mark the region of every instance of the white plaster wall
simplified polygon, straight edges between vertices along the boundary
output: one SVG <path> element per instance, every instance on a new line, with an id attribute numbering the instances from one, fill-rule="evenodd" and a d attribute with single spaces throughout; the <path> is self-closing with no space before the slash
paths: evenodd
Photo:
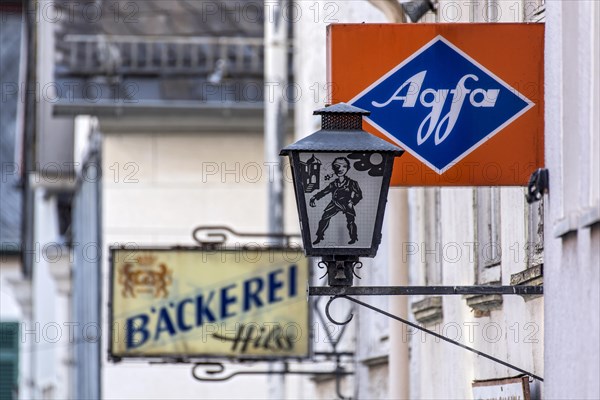
<path id="1" fill-rule="evenodd" d="M 4 322 L 9 321 L 16 322 L 21 321 L 23 317 L 20 309 L 15 297 L 12 286 L 9 284 L 9 280 L 16 280 L 21 278 L 21 267 L 18 257 L 10 256 L 4 254 L 0 256 L 0 320 Z"/>
<path id="2" fill-rule="evenodd" d="M 504 296 L 502 308 L 492 312 L 489 316 L 476 318 L 463 296 L 443 296 L 443 319 L 441 323 L 430 327 L 437 332 L 542 376 L 544 372 L 543 364 L 544 300 L 540 298 L 525 302 L 521 297 Z M 472 398 L 472 380 L 498 378 L 517 375 L 515 371 L 423 334 L 408 329 L 406 335 L 411 347 L 411 375 L 410 399 L 421 399 Z M 476 222 L 473 207 L 473 189 L 442 188 L 441 193 L 441 242 L 436 254 L 442 261 L 443 285 L 475 285 L 475 256 L 473 249 Z M 526 205 L 522 188 L 502 188 L 501 201 L 502 284 L 510 285 L 510 275 L 525 270 Z M 526 4 L 520 1 L 476 2 L 458 2 L 441 0 L 437 16 L 429 16 L 426 22 L 518 22 L 524 17 Z M 410 228 L 410 242 L 422 247 L 426 225 L 422 211 L 424 200 L 422 189 L 409 189 Z M 418 253 L 410 257 L 410 285 L 425 284 L 421 247 Z M 534 383 L 536 394 L 540 384 Z M 411 302 L 421 298 L 411 297 Z M 458 258 L 456 249 L 460 249 Z"/>
<path id="3" fill-rule="evenodd" d="M 325 0 L 309 1 L 294 0 L 295 8 L 299 10 L 299 16 L 294 23 L 294 78 L 301 94 L 294 106 L 295 114 L 295 129 L 296 139 L 307 136 L 320 128 L 320 118 L 312 114 L 314 110 L 322 107 L 329 102 L 327 79 L 326 26 L 335 23 L 386 23 L 383 13 L 366 1 L 329 1 Z"/>
<path id="4" fill-rule="evenodd" d="M 488 360 L 477 360 L 470 353 L 404 328 L 404 339 L 411 342 L 411 385 L 410 398 L 471 398 L 471 381 L 476 378 L 508 376 L 514 373 L 490 364 Z M 519 298 L 508 300 L 504 310 L 482 320 L 473 318 L 471 310 L 466 305 L 465 300 L 457 296 L 444 297 L 444 322 L 436 328 L 449 336 L 458 335 L 475 347 L 481 345 L 483 349 L 505 359 L 513 358 L 541 374 L 543 352 L 540 345 L 526 344 L 524 351 L 520 343 L 509 343 L 503 339 L 493 343 L 485 339 L 483 329 L 487 324 L 503 327 L 503 336 L 511 325 L 522 340 L 523 333 L 516 329 L 531 321 L 540 329 L 537 338 L 542 336 L 542 300 L 535 300 L 526 304 Z M 472 190 L 448 189 L 442 195 L 443 243 L 453 242 L 460 243 L 464 254 L 458 261 L 444 261 L 444 285 L 469 285 L 474 283 L 473 255 L 468 256 L 468 246 L 463 245 L 474 241 Z M 296 69 L 297 82 L 305 89 L 324 78 L 324 71 L 315 66 L 325 57 L 325 53 L 318 45 L 318 35 L 324 35 L 324 29 L 309 23 L 297 27 L 307 34 L 296 35 L 297 60 L 301 61 L 301 68 Z M 525 209 L 522 190 L 508 190 L 503 194 L 505 199 L 503 217 L 506 221 L 503 231 L 507 237 L 523 245 Z M 355 347 L 362 358 L 387 352 L 385 342 L 375 349 L 375 343 L 381 337 L 382 328 L 377 325 L 377 318 L 361 310 L 357 312 L 353 323 L 360 325 L 360 339 Z M 489 11 L 482 4 L 477 15 L 464 4 L 448 1 L 441 1 L 438 15 L 428 15 L 427 22 L 441 21 L 454 22 L 485 21 Z M 319 121 L 310 115 L 310 111 L 328 100 L 322 97 L 301 102 L 296 107 L 296 132 L 298 136 L 305 136 L 318 128 Z M 519 2 L 499 2 L 498 21 L 513 21 L 521 16 L 523 4 Z M 365 368 L 359 362 L 357 372 L 358 397 L 381 396 L 380 391 L 371 391 Z M 418 244 L 423 243 L 422 230 L 416 227 L 423 223 L 416 208 L 411 209 L 411 240 Z M 420 253 L 410 262 L 411 268 L 410 285 L 423 284 Z M 508 282 L 510 274 L 524 270 L 524 261 L 510 263 L 507 259 L 503 275 L 504 282 Z M 373 267 L 368 273 L 372 276 L 360 284 L 385 284 L 386 279 L 377 276 Z M 415 190 L 411 190 L 411 205 L 418 208 L 422 199 Z M 380 14 L 370 20 L 363 11 L 357 22 L 379 22 Z M 372 299 L 378 306 L 386 308 L 385 299 Z M 382 250 L 393 244 L 383 243 Z M 337 22 L 352 22 L 346 19 Z M 305 8 L 313 5 L 306 3 Z"/>
<path id="5" fill-rule="evenodd" d="M 261 133 L 180 133 L 165 126 L 164 133 L 104 133 L 103 146 L 103 217 L 104 251 L 110 244 L 132 242 L 141 245 L 192 245 L 191 231 L 199 225 L 227 225 L 241 232 L 264 232 L 266 228 L 266 200 L 268 172 L 263 165 L 263 142 Z M 268 397 L 266 377 L 239 377 L 224 383 L 201 383 L 191 378 L 191 365 L 151 365 L 144 363 L 130 363 L 112 364 L 105 361 L 103 365 L 103 397 L 107 399 L 224 398 L 259 399 Z M 108 265 L 104 257 L 104 296 L 103 312 L 106 313 Z M 262 176 L 257 180 L 257 165 Z M 287 212 L 294 215 L 294 208 Z"/>
<path id="6" fill-rule="evenodd" d="M 65 353 L 70 345 L 69 316 L 68 304 L 64 298 L 59 297 L 55 281 L 50 271 L 53 263 L 62 262 L 69 257 L 64 248 L 60 247 L 58 240 L 58 218 L 55 198 L 48 195 L 45 189 L 40 188 L 35 190 L 34 201 L 35 212 L 34 233 L 32 296 L 33 313 L 31 321 L 26 321 L 22 326 L 22 342 L 28 349 L 32 371 L 32 397 L 41 399 L 45 396 L 52 399 L 69 398 L 68 368 L 63 362 L 67 357 Z"/>
<path id="7" fill-rule="evenodd" d="M 19 257 L 9 256 L 3 255 L 0 261 L 0 320 L 4 322 L 19 322 L 20 335 L 19 354 L 19 393 L 22 399 L 33 398 L 35 382 L 33 377 L 35 373 L 31 367 L 33 358 L 33 350 L 34 340 L 26 341 L 23 335 L 23 328 L 31 326 L 31 284 L 29 280 L 23 279 Z"/>
<path id="8" fill-rule="evenodd" d="M 600 231 L 598 220 L 590 226 L 584 226 L 579 217 L 595 209 L 598 216 L 598 126 L 597 122 L 599 94 L 597 88 L 599 65 L 598 57 L 599 5 L 594 1 L 547 2 L 546 59 L 546 159 L 552 185 L 549 195 L 549 212 L 546 217 L 546 257 L 545 274 L 546 328 L 545 333 L 546 397 L 552 399 L 572 398 L 583 399 L 600 399 L 599 365 L 600 349 L 599 337 L 600 279 L 599 267 Z"/>
<path id="9" fill-rule="evenodd" d="M 357 398 L 383 399 L 388 398 L 388 367 L 390 352 L 390 323 L 394 323 L 389 318 L 383 315 L 362 307 L 355 307 L 355 317 L 351 323 L 355 324 L 356 334 L 356 342 L 354 350 L 356 354 L 356 372 Z M 383 238 L 377 256 L 373 259 L 362 259 L 363 267 L 355 272 L 361 277 L 361 280 L 355 279 L 355 286 L 384 286 L 388 284 L 388 266 L 396 260 L 388 258 L 388 248 L 392 244 L 389 236 Z M 361 296 L 360 300 L 384 310 L 389 310 L 389 298 L 381 296 Z M 386 232 L 389 222 L 387 217 L 384 223 L 383 232 Z"/>
<path id="10" fill-rule="evenodd" d="M 43 0 L 36 4 L 37 14 L 32 16 L 37 24 L 34 38 L 37 42 L 37 56 L 36 75 L 38 88 L 36 114 L 38 123 L 37 130 L 36 166 L 40 173 L 24 179 L 30 179 L 34 190 L 34 238 L 33 249 L 24 249 L 33 252 L 33 259 L 31 283 L 31 302 L 32 316 L 27 316 L 21 327 L 21 341 L 24 352 L 21 358 L 27 369 L 26 391 L 21 395 L 33 398 L 66 399 L 70 397 L 68 374 L 68 367 L 65 363 L 70 345 L 68 301 L 63 297 L 59 297 L 55 282 L 50 271 L 53 263 L 61 261 L 61 255 L 68 259 L 67 251 L 59 242 L 58 216 L 54 194 L 46 191 L 44 187 L 55 186 L 56 180 L 41 177 L 41 173 L 50 169 L 50 163 L 70 160 L 69 153 L 72 149 L 71 135 L 73 127 L 71 118 L 55 118 L 52 114 L 52 105 L 58 97 L 53 83 L 54 77 L 54 50 L 57 21 L 44 16 L 55 16 L 55 4 L 47 0 Z"/>
<path id="11" fill-rule="evenodd" d="M 490 316 L 476 318 L 463 296 L 443 296 L 443 319 L 441 323 L 427 327 L 445 336 L 509 362 L 541 376 L 544 374 L 543 361 L 543 298 L 526 301 L 517 296 L 504 296 L 502 308 L 491 312 Z M 487 379 L 514 376 L 517 372 L 439 340 L 411 329 L 406 329 L 406 336 L 411 342 L 411 398 L 472 398 L 471 382 L 476 379 Z M 443 285 L 471 285 L 475 283 L 475 257 L 473 253 L 474 232 L 473 189 L 441 189 L 441 242 L 436 250 L 432 244 L 426 249 L 436 251 L 436 256 L 442 260 Z M 502 243 L 502 284 L 510 285 L 510 275 L 526 269 L 525 246 L 525 203 L 522 189 L 504 188 L 501 193 Z M 418 246 L 419 251 L 411 257 L 411 285 L 418 285 L 424 282 L 422 265 L 423 249 L 422 228 L 425 222 L 418 210 L 423 199 L 419 189 L 412 189 L 410 205 L 411 213 L 411 242 Z M 411 301 L 417 301 L 420 297 L 411 297 Z"/>
<path id="12" fill-rule="evenodd" d="M 61 12 L 57 10 L 57 3 L 51 0 L 39 0 L 35 5 L 36 14 L 29 17 L 35 19 L 36 27 L 35 33 L 37 44 L 36 49 L 37 53 L 36 86 L 37 84 L 36 110 L 37 117 L 36 134 L 37 146 L 35 150 L 36 161 L 39 165 L 40 173 L 54 171 L 52 163 L 57 162 L 62 166 L 64 162 L 71 162 L 70 153 L 72 144 L 73 122 L 70 118 L 61 118 L 53 115 L 53 106 L 61 95 L 59 85 L 55 82 L 54 60 L 55 38 L 61 18 Z M 68 14 L 63 10 L 64 15 Z"/>
<path id="13" fill-rule="evenodd" d="M 251 229 L 264 231 L 266 222 L 264 175 L 261 182 L 253 182 L 255 168 L 243 175 L 246 166 L 262 165 L 262 144 L 258 135 L 235 134 L 145 134 L 141 134 L 108 135 L 104 142 L 104 217 L 106 234 L 124 233 L 142 235 L 153 242 L 170 243 L 174 240 L 190 242 L 192 229 L 200 224 L 205 225 L 225 224 L 235 227 L 241 231 Z"/>
<path id="14" fill-rule="evenodd" d="M 134 241 L 157 244 L 188 243 L 190 230 L 201 221 L 227 223 L 239 229 L 264 230 L 266 218 L 264 209 L 266 188 L 261 184 L 233 181 L 233 175 L 206 176 L 207 164 L 202 165 L 199 160 L 219 163 L 223 154 L 233 170 L 238 160 L 254 161 L 262 159 L 262 144 L 236 136 L 205 135 L 199 147 L 200 135 L 149 135 L 141 133 L 123 135 L 113 134 L 106 136 L 104 147 L 105 186 L 104 191 L 104 224 L 107 241 Z M 597 287 L 589 282 L 598 282 L 598 241 L 599 237 L 597 226 L 574 244 L 567 244 L 573 254 L 565 258 L 560 246 L 547 235 L 546 306 L 549 324 L 543 329 L 544 300 L 538 299 L 525 303 L 519 298 L 505 298 L 502 310 L 493 312 L 491 316 L 475 319 L 461 297 L 444 298 L 444 321 L 440 329 L 451 335 L 455 323 L 461 327 L 462 338 L 468 341 L 467 324 L 498 324 L 503 330 L 505 339 L 490 342 L 475 325 L 473 346 L 546 376 L 546 398 L 573 398 L 574 382 L 586 381 L 578 393 L 582 399 L 598 397 L 592 374 L 597 373 L 590 361 L 597 358 L 598 317 L 591 314 L 598 309 Z M 311 113 L 326 102 L 325 49 L 325 22 L 383 22 L 381 14 L 365 2 L 338 2 L 335 9 L 324 2 L 298 2 L 304 12 L 296 25 L 296 81 L 302 89 L 302 96 L 296 105 L 295 135 L 304 137 L 319 128 L 319 122 Z M 471 379 L 512 375 L 511 371 L 429 338 L 406 334 L 411 341 L 411 398 L 470 398 Z M 107 366 L 104 372 L 104 393 L 107 398 L 125 397 L 174 396 L 152 377 L 160 376 L 163 381 L 180 381 L 178 397 L 217 397 L 225 387 L 198 384 L 189 379 L 189 367 L 149 367 L 145 365 Z M 560 187 L 562 162 L 561 138 L 562 130 L 562 62 L 547 63 L 546 74 L 547 111 L 546 116 L 547 135 L 556 135 L 547 142 L 547 163 L 550 168 L 553 187 Z M 442 192 L 443 239 L 455 241 L 473 239 L 472 191 L 463 189 L 449 189 Z M 524 233 L 524 207 L 521 190 L 507 189 L 502 191 L 502 226 L 504 247 L 510 245 L 513 239 L 522 240 Z M 564 30 L 560 2 L 548 2 L 547 58 L 561 60 Z M 444 284 L 473 284 L 473 265 L 464 259 L 444 263 Z M 110 166 L 117 162 L 122 166 L 133 160 L 140 165 L 135 185 L 107 181 Z M 542 343 L 524 343 L 526 323 L 536 324 L 540 330 L 532 339 L 540 339 L 546 334 L 546 371 L 542 361 Z M 503 283 L 507 284 L 510 274 L 523 269 L 523 261 L 503 257 Z M 550 220 L 562 217 L 562 196 L 550 196 Z M 247 385 L 256 385 L 255 381 L 237 380 L 233 392 L 227 387 L 228 398 L 237 395 L 237 390 L 248 398 Z M 356 387 L 368 387 L 369 374 L 359 366 Z M 233 143 L 254 154 L 248 159 L 242 154 L 228 153 L 232 148 L 222 144 Z M 287 387 L 290 397 L 304 389 L 300 379 Z M 137 377 L 148 383 L 142 394 L 130 384 Z M 364 343 L 379 339 L 380 334 L 364 329 Z M 468 21 L 468 10 L 464 10 L 452 20 Z M 320 396 L 330 396 L 331 388 L 316 387 Z M 581 366 L 570 368 L 574 357 L 582 360 Z M 573 341 L 573 331 L 578 335 L 573 347 L 563 345 Z M 520 336 L 516 342 L 505 337 L 516 333 Z M 571 327 L 573 322 L 578 329 L 564 329 L 565 323 Z M 575 295 L 579 284 L 586 288 Z M 565 284 L 570 290 L 558 293 Z M 411 220 L 411 224 L 420 224 L 419 218 Z M 595 15 L 587 11 L 580 11 L 582 15 Z M 446 5 L 446 13 L 452 12 L 451 6 Z M 241 205 L 233 200 L 244 200 Z"/>
<path id="15" fill-rule="evenodd" d="M 22 277 L 19 257 L 2 254 L 0 257 L 0 322 L 17 322 L 21 325 L 26 319 L 16 300 L 17 296 L 15 289 L 10 282 L 19 281 Z M 19 392 L 23 395 L 29 395 L 27 385 L 27 381 L 30 377 L 30 372 L 28 360 L 29 352 L 25 344 L 19 343 Z"/>
<path id="16" fill-rule="evenodd" d="M 410 398 L 470 398 L 470 382 L 473 378 L 473 356 L 463 350 L 410 328 L 411 351 L 415 351 L 417 357 L 411 360 L 411 371 L 415 370 L 412 376 Z M 438 258 L 442 260 L 442 285 L 468 285 L 474 278 L 472 265 L 466 252 L 464 243 L 473 242 L 473 200 L 472 191 L 468 189 L 442 189 L 440 200 L 441 208 L 441 242 L 437 247 L 427 244 L 427 251 L 435 250 Z M 470 323 L 473 319 L 461 296 L 444 296 L 442 300 L 444 316 L 441 323 L 428 327 L 443 335 L 462 341 L 466 340 Z M 413 256 L 417 265 L 422 260 L 425 249 L 425 242 L 411 239 L 420 248 Z M 458 245 L 462 252 L 462 256 L 446 255 L 444 248 L 450 243 Z M 416 225 L 423 224 L 419 214 L 415 217 L 411 216 L 411 221 Z"/>

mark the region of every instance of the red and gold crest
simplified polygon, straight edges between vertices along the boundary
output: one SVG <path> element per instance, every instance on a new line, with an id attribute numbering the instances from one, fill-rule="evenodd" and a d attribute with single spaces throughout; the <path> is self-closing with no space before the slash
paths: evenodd
<path id="1" fill-rule="evenodd" d="M 161 297 L 166 298 L 169 294 L 168 288 L 172 283 L 172 270 L 168 268 L 165 263 L 156 263 L 157 257 L 150 255 L 141 255 L 136 257 L 134 262 L 128 262 L 121 266 L 118 271 L 119 276 L 118 282 L 122 287 L 121 293 L 122 297 L 135 297 L 139 294 L 150 294 L 155 298 Z"/>

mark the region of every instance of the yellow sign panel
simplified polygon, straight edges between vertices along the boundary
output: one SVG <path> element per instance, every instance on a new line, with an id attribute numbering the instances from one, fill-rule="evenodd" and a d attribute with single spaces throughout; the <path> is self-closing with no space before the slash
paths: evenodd
<path id="1" fill-rule="evenodd" d="M 197 357 L 270 358 L 286 357 L 300 358 L 309 356 L 309 317 L 307 297 L 308 261 L 298 249 L 242 249 L 236 250 L 160 249 L 111 249 L 111 332 L 110 357 L 116 360 L 127 357 L 159 358 L 164 357 L 192 358 Z"/>

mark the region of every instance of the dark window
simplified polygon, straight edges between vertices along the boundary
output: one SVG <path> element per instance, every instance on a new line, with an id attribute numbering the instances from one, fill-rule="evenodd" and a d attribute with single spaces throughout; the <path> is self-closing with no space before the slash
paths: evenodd
<path id="1" fill-rule="evenodd" d="M 10 400 L 18 398 L 18 374 L 19 368 L 18 364 L 19 356 L 19 334 L 19 324 L 15 322 L 2 322 L 0 325 L 0 400 Z"/>

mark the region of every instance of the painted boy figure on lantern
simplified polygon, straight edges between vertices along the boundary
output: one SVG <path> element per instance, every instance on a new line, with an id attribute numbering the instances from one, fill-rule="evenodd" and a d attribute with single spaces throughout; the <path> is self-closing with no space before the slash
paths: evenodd
<path id="1" fill-rule="evenodd" d="M 331 218 L 341 212 L 343 212 L 346 218 L 350 240 L 347 244 L 355 244 L 358 240 L 357 227 L 355 221 L 356 214 L 354 206 L 359 203 L 363 196 L 358 182 L 345 176 L 350 168 L 350 161 L 345 157 L 337 157 L 332 163 L 332 169 L 337 178 L 328 185 L 328 186 L 311 197 L 309 203 L 311 207 L 316 207 L 316 201 L 324 197 L 328 194 L 332 194 L 331 200 L 324 210 L 323 214 L 319 222 L 315 240 L 312 245 L 320 243 L 324 238 L 325 232 L 329 226 Z"/>

